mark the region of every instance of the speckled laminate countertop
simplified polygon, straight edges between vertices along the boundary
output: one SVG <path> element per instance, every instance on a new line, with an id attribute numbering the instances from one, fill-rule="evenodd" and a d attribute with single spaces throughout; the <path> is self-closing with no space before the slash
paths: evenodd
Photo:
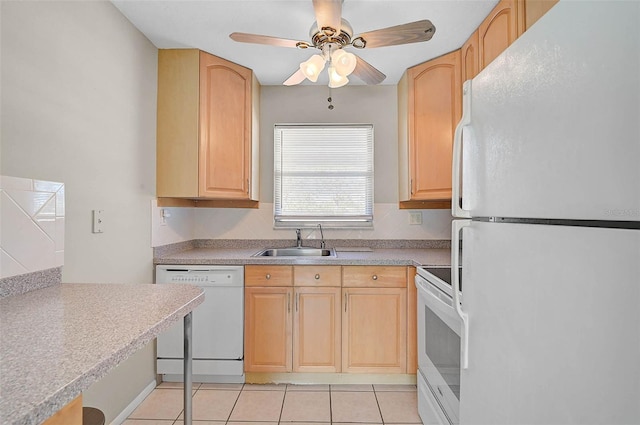
<path id="1" fill-rule="evenodd" d="M 201 289 L 191 285 L 111 284 L 59 284 L 50 287 L 0 299 L 0 424 L 7 425 L 17 424 L 24 425 L 39 424 L 77 396 L 113 368 L 174 323 L 184 317 L 205 299 Z"/>
<path id="2" fill-rule="evenodd" d="M 418 266 L 422 265 L 437 266 L 443 266 L 450 265 L 450 249 L 423 248 L 419 249 L 376 249 L 366 252 L 344 251 L 337 247 L 337 257 L 253 257 L 251 256 L 261 249 L 255 248 L 198 248 L 162 255 L 157 255 L 154 259 L 155 264 L 218 264 L 222 265 L 231 264 L 243 265 L 252 264 L 305 265 L 313 264 L 332 265 L 407 265 Z"/>

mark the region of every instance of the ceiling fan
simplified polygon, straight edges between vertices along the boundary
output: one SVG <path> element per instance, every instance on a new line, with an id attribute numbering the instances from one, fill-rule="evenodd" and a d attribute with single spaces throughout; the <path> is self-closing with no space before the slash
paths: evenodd
<path id="1" fill-rule="evenodd" d="M 289 86 L 299 84 L 306 78 L 315 83 L 320 73 L 328 62 L 329 87 L 334 88 L 340 87 L 348 83 L 348 75 L 353 74 L 367 84 L 379 84 L 386 78 L 384 74 L 363 59 L 343 49 L 350 47 L 361 49 L 366 49 L 427 41 L 431 39 L 435 32 L 435 27 L 428 19 L 362 33 L 354 37 L 353 29 L 347 20 L 342 18 L 342 0 L 313 0 L 313 4 L 316 21 L 310 29 L 310 42 L 253 34 L 235 32 L 229 35 L 233 41 L 303 49 L 314 48 L 320 50 L 320 54 L 314 54 L 310 59 L 301 63 L 299 69 L 282 84 Z"/>

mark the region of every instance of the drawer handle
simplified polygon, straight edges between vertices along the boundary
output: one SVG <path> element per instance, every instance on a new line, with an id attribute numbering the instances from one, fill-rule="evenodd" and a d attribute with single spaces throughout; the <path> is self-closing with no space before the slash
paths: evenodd
<path id="1" fill-rule="evenodd" d="M 315 279 L 318 280 L 320 279 L 320 275 L 319 274 L 315 274 Z"/>
<path id="2" fill-rule="evenodd" d="M 271 277 L 271 275 L 270 274 L 266 274 L 266 276 L 265 276 L 268 281 Z"/>
<path id="3" fill-rule="evenodd" d="M 372 277 L 372 278 L 374 281 L 378 280 L 378 276 L 374 274 Z"/>

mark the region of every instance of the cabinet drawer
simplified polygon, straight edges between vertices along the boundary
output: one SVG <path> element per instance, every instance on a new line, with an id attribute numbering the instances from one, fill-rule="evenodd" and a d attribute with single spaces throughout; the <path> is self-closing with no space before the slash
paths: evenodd
<path id="1" fill-rule="evenodd" d="M 344 266 L 342 269 L 342 287 L 406 287 L 407 283 L 407 268 L 399 266 Z"/>
<path id="2" fill-rule="evenodd" d="M 269 265 L 265 266 L 261 265 L 247 265 L 245 268 L 245 286 L 293 286 L 293 266 L 273 266 Z"/>
<path id="3" fill-rule="evenodd" d="M 312 286 L 335 287 L 341 287 L 341 266 L 293 266 L 294 276 L 294 286 Z"/>

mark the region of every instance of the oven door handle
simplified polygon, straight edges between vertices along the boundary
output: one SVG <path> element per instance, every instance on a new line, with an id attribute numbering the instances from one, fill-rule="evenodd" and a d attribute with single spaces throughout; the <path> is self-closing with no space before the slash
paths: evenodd
<path id="1" fill-rule="evenodd" d="M 416 286 L 420 291 L 423 296 L 430 299 L 435 302 L 441 307 L 447 309 L 445 310 L 451 311 L 454 307 L 448 304 L 440 298 L 432 293 L 428 286 L 434 287 L 431 284 L 425 281 L 421 277 L 416 277 L 416 283 L 415 281 Z M 439 289 L 434 289 L 437 291 Z"/>
<path id="2" fill-rule="evenodd" d="M 459 281 L 460 253 L 460 243 L 461 233 L 463 228 L 471 225 L 471 220 L 454 220 L 452 223 L 452 233 L 451 242 L 452 246 L 451 253 L 451 265 L 452 271 L 451 276 L 454 308 L 462 321 L 461 349 L 460 358 L 462 369 L 468 369 L 469 333 L 469 321 L 468 314 L 462 310 L 459 292 L 460 285 Z"/>
<path id="3" fill-rule="evenodd" d="M 449 304 L 437 296 L 432 291 L 438 291 L 438 289 L 429 289 L 424 286 L 429 285 L 428 281 L 425 285 L 424 281 L 420 283 L 416 282 L 416 285 L 420 291 L 418 295 L 425 305 L 450 327 L 455 326 L 453 330 L 459 337 L 461 332 L 460 327 L 452 324 L 454 323 L 459 324 L 458 315 L 453 306 Z"/>

